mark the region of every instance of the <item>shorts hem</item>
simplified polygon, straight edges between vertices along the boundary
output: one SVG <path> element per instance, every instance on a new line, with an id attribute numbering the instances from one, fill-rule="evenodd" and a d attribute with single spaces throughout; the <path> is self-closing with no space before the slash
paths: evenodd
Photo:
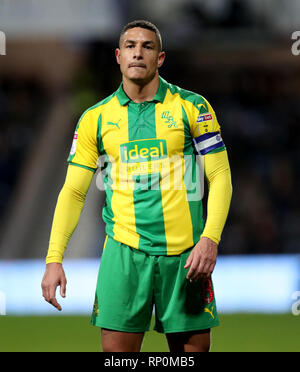
<path id="1" fill-rule="evenodd" d="M 131 328 L 114 325 L 110 324 L 104 323 L 96 319 L 97 320 L 92 319 L 91 322 L 92 325 L 95 326 L 103 328 L 110 329 L 116 331 L 134 333 L 144 333 L 148 331 L 149 331 L 150 327 L 146 328 Z"/>
<path id="2" fill-rule="evenodd" d="M 165 333 L 163 334 L 170 333 L 174 333 L 187 332 L 201 330 L 213 328 L 219 326 L 220 322 L 215 322 L 215 323 L 203 325 L 186 328 L 176 329 L 165 329 L 153 327 L 155 328 L 153 329 L 159 333 Z"/>

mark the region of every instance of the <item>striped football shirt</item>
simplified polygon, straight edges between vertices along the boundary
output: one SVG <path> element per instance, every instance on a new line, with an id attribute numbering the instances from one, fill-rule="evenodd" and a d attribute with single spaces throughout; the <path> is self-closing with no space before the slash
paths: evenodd
<path id="1" fill-rule="evenodd" d="M 197 161 L 197 155 L 201 156 L 225 150 L 220 131 L 220 127 L 213 109 L 206 99 L 200 95 L 180 88 L 167 82 L 160 77 L 159 89 L 151 102 L 135 103 L 126 95 L 121 84 L 117 91 L 83 113 L 76 127 L 72 146 L 68 160 L 69 164 L 85 168 L 94 172 L 100 167 L 106 194 L 106 198 L 102 213 L 107 235 L 118 241 L 152 255 L 177 255 L 196 244 L 199 240 L 204 227 L 202 212 L 201 169 L 201 161 Z"/>

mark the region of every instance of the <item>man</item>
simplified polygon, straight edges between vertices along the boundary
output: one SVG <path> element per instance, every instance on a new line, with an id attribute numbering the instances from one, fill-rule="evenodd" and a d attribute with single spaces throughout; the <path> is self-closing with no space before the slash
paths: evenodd
<path id="1" fill-rule="evenodd" d="M 88 189 L 100 157 L 106 196 L 103 212 L 107 235 L 101 261 L 91 324 L 101 327 L 102 351 L 140 351 L 144 333 L 148 330 L 154 304 L 155 308 L 155 330 L 166 334 L 170 351 L 208 351 L 210 346 L 210 329 L 219 324 L 211 278 L 216 262 L 218 245 L 228 212 L 232 193 L 230 170 L 225 146 L 220 135 L 220 127 L 212 107 L 202 96 L 179 88 L 167 82 L 159 76 L 158 71 L 165 59 L 159 30 L 148 21 L 134 21 L 125 26 L 120 37 L 119 47 L 115 53 L 122 75 L 122 83 L 117 91 L 85 112 L 80 119 L 76 128 L 72 148 L 68 159 L 69 165 L 65 183 L 59 196 L 54 216 L 42 287 L 44 299 L 61 311 L 55 296 L 56 288 L 60 285 L 60 293 L 64 298 L 66 290 L 66 280 L 62 265 L 65 248 L 78 222 Z M 201 196 L 195 150 L 202 155 L 206 176 L 209 186 L 206 226 L 203 226 Z"/>

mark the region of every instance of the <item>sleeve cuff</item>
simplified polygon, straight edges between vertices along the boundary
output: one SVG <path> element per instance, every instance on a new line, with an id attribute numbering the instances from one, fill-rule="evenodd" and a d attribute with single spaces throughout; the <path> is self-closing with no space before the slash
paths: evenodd
<path id="1" fill-rule="evenodd" d="M 202 234 L 201 234 L 200 238 L 204 237 L 208 238 L 213 241 L 217 244 L 219 244 L 220 240 L 221 239 L 218 239 L 208 234 L 204 233 Z"/>

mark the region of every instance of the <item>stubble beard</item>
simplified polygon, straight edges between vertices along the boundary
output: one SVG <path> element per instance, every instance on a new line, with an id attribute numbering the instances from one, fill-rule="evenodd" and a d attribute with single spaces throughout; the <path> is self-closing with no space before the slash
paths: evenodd
<path id="1" fill-rule="evenodd" d="M 157 71 L 156 69 L 153 73 L 145 77 L 134 77 L 126 76 L 127 79 L 133 83 L 140 86 L 144 86 L 151 82 L 154 78 L 156 75 Z"/>

